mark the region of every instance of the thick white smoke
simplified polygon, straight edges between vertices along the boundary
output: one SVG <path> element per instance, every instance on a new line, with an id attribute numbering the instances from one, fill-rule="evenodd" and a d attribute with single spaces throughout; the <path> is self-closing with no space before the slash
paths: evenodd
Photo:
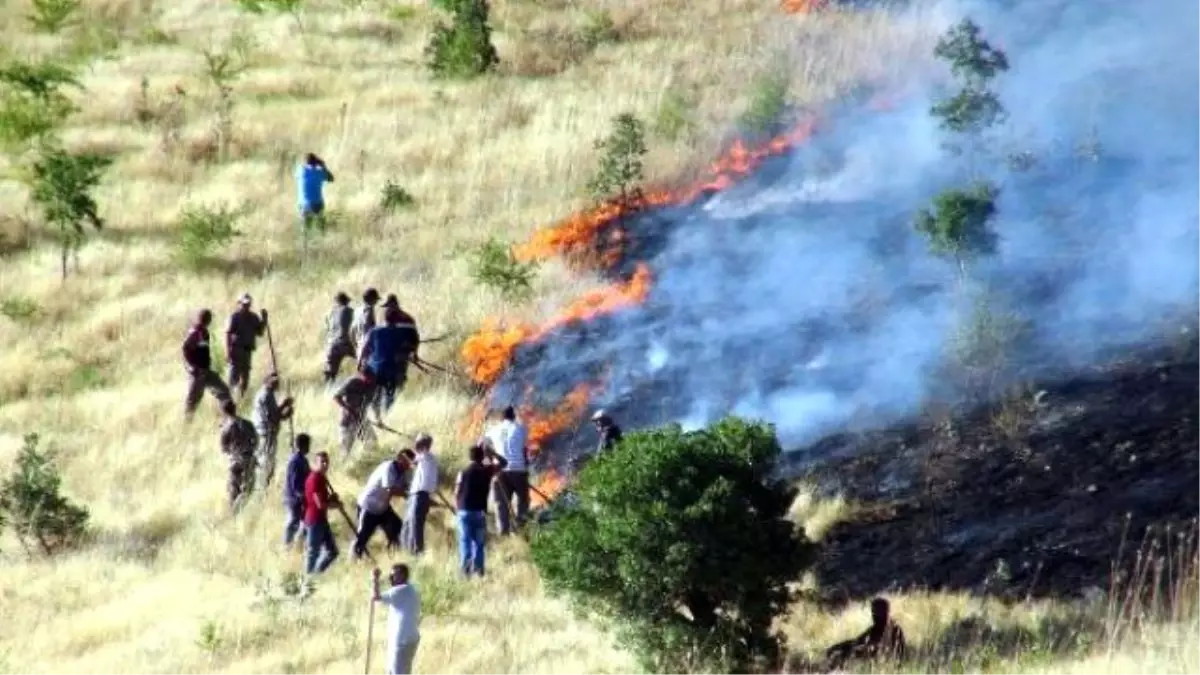
<path id="1" fill-rule="evenodd" d="M 1196 317 L 1200 286 L 1200 209 L 1197 3 L 1193 0 L 983 0 L 945 4 L 938 15 L 974 18 L 989 40 L 1007 50 L 1012 68 L 993 84 L 1010 116 L 989 141 L 991 156 L 952 157 L 941 146 L 946 137 L 928 113 L 940 82 L 922 82 L 890 112 L 858 110 L 832 116 L 832 125 L 778 166 L 698 207 L 629 224 L 632 236 L 668 237 L 649 262 L 657 280 L 646 307 L 624 312 L 576 339 L 549 342 L 513 376 L 560 384 L 607 372 L 608 389 L 595 403 L 610 405 L 632 425 L 677 421 L 696 426 L 731 412 L 773 421 L 787 447 L 801 446 L 851 423 L 882 423 L 913 413 L 940 388 L 938 371 L 965 310 L 954 264 L 933 256 L 911 224 L 913 215 L 943 189 L 964 184 L 969 166 L 1000 184 L 997 253 L 972 268 L 974 276 L 997 291 L 1035 330 L 1019 357 L 1026 365 L 1050 370 L 1085 365 L 1107 349 L 1133 346 L 1154 338 L 1172 316 Z M 1010 152 L 1026 152 L 1036 161 L 1026 171 L 1014 171 L 1003 159 Z"/>

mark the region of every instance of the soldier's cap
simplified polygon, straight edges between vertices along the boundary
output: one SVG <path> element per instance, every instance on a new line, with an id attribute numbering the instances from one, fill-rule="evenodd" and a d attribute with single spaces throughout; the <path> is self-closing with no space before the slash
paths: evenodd
<path id="1" fill-rule="evenodd" d="M 239 305 L 248 305 L 252 304 L 252 297 L 247 293 L 243 293 L 238 300 Z"/>

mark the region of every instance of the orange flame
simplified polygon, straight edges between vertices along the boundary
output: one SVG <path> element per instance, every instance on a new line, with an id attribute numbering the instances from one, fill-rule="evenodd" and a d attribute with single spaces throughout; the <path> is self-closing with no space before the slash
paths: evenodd
<path id="1" fill-rule="evenodd" d="M 785 13 L 792 14 L 806 14 L 828 7 L 828 0 L 781 0 L 781 8 Z"/>
<path id="2" fill-rule="evenodd" d="M 566 482 L 563 476 L 551 467 L 540 473 L 536 485 L 537 490 L 532 493 L 530 497 L 531 506 L 537 507 L 547 505 L 547 498 L 554 499 L 566 486 Z"/>
<path id="3" fill-rule="evenodd" d="M 487 386 L 494 384 L 508 367 L 515 349 L 522 343 L 538 340 L 555 330 L 570 323 L 589 320 L 643 303 L 649 292 L 652 280 L 649 266 L 639 263 L 629 281 L 590 291 L 572 302 L 563 312 L 537 327 L 527 324 L 506 325 L 493 320 L 487 320 L 478 332 L 464 342 L 460 354 L 469 374 L 475 382 Z"/>
<path id="4" fill-rule="evenodd" d="M 550 412 L 542 415 L 533 410 L 531 406 L 523 406 L 521 410 L 522 418 L 526 421 L 528 432 L 527 446 L 532 457 L 536 457 L 542 448 L 544 442 L 556 433 L 566 429 L 584 414 L 593 391 L 596 387 L 586 384 L 579 384 Z"/>

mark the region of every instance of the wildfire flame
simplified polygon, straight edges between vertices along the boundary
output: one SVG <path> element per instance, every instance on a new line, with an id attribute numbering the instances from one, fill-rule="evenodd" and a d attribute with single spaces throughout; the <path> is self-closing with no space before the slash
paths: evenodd
<path id="1" fill-rule="evenodd" d="M 792 14 L 807 14 L 827 7 L 829 3 L 828 0 L 781 0 L 780 6 L 785 13 Z"/>
<path id="2" fill-rule="evenodd" d="M 547 259 L 555 255 L 565 257 L 569 263 L 610 269 L 620 260 L 627 234 L 620 226 L 621 219 L 644 209 L 667 205 L 688 205 L 707 193 L 726 189 L 755 170 L 765 159 L 785 152 L 808 139 L 816 128 L 816 120 L 810 117 L 762 145 L 752 148 L 737 140 L 709 169 L 705 177 L 691 186 L 679 191 L 656 190 L 623 200 L 609 201 L 571 216 L 536 233 L 528 243 L 513 248 L 514 256 L 524 261 Z M 565 325 L 592 320 L 644 302 L 652 286 L 652 275 L 649 266 L 639 262 L 629 280 L 588 292 L 568 305 L 561 313 L 540 325 L 523 322 L 485 321 L 478 332 L 464 342 L 460 355 L 472 380 L 489 388 L 503 375 L 519 345 L 536 342 Z M 591 395 L 600 385 L 578 384 L 551 412 L 540 412 L 528 404 L 521 407 L 522 418 L 528 423 L 530 455 L 536 456 L 550 437 L 570 427 L 585 414 Z M 547 497 L 552 498 L 565 487 L 565 477 L 549 468 L 540 474 L 534 486 Z M 803 4 L 806 11 L 824 6 L 824 0 L 784 0 L 784 7 Z M 486 413 L 486 403 L 481 404 L 472 412 L 471 425 L 478 429 Z M 534 505 L 546 503 L 542 495 L 534 494 Z"/>

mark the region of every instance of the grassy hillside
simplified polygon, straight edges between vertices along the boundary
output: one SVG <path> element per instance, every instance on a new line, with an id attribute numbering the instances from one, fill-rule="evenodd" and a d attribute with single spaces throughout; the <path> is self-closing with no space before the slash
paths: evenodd
<path id="1" fill-rule="evenodd" d="M 66 491 L 91 510 L 95 540 L 85 549 L 50 562 L 28 559 L 12 539 L 0 539 L 0 606 L 11 627 L 0 639 L 0 669 L 30 672 L 342 672 L 363 667 L 369 566 L 339 561 L 304 603 L 285 593 L 286 579 L 301 568 L 299 553 L 281 551 L 282 512 L 277 490 L 258 496 L 236 520 L 226 515 L 225 462 L 217 448 L 218 417 L 207 399 L 191 427 L 181 421 L 185 381 L 177 350 L 191 312 L 207 305 L 221 323 L 242 290 L 271 311 L 281 368 L 298 401 L 299 426 L 326 448 L 336 439 L 336 413 L 321 384 L 321 324 L 336 290 L 356 296 L 369 284 L 396 294 L 428 334 L 468 334 L 488 315 L 542 317 L 596 281 L 547 264 L 529 302 L 509 302 L 473 283 L 459 252 L 492 235 L 515 241 L 579 208 L 595 156 L 591 146 L 613 115 L 629 109 L 654 123 L 671 91 L 679 93 L 692 126 L 679 139 L 652 138 L 647 172 L 655 183 L 684 179 L 712 158 L 778 58 L 794 62 L 788 97 L 796 104 L 822 102 L 857 84 L 883 80 L 926 59 L 932 37 L 922 23 L 857 12 L 790 17 L 769 1 L 495 2 L 492 10 L 501 72 L 470 83 L 434 83 L 420 64 L 434 14 L 424 2 L 307 2 L 301 16 L 250 16 L 226 1 L 84 0 L 84 23 L 57 36 L 36 35 L 23 18 L 30 6 L 19 0 L 0 8 L 4 42 L 11 54 L 69 54 L 80 60 L 84 91 L 64 137 L 71 146 L 111 151 L 118 157 L 97 197 L 108 228 L 88 235 L 77 273 L 60 282 L 55 245 L 14 181 L 2 181 L 0 301 L 31 310 L 0 317 L 0 468 L 9 465 L 25 433 L 36 432 L 59 453 Z M 493 548 L 487 580 L 465 584 L 456 579 L 450 523 L 439 513 L 431 519 L 432 553 L 416 567 L 426 612 L 418 669 L 439 672 L 614 672 L 636 667 L 607 635 L 545 595 L 519 541 Z M 1047 651 L 1013 666 L 1010 654 L 987 667 L 1097 671 L 1140 665 L 1163 671 L 1197 669 L 1194 626 L 1140 629 L 1116 654 Z M 473 391 L 452 379 L 416 375 L 387 421 L 397 429 L 431 431 L 447 471 L 460 460 L 459 426 L 475 401 Z M 895 611 L 915 642 L 932 641 L 959 616 L 980 612 L 998 625 L 1039 627 L 1042 616 L 1073 616 L 1078 608 L 1038 602 L 1009 609 L 963 596 L 916 594 L 898 598 Z M 180 213 L 191 206 L 246 207 L 238 238 L 201 272 L 185 272 L 172 260 Z M 308 150 L 322 155 L 338 178 L 326 191 L 337 222 L 302 261 L 295 223 L 293 163 Z M 863 606 L 832 614 L 800 606 L 786 631 L 802 653 L 856 632 L 867 622 Z M 243 59 L 246 70 L 233 82 L 232 135 L 224 157 L 211 135 L 217 102 L 203 52 Z M 414 195 L 414 208 L 385 214 L 376 207 L 389 179 Z M 613 19 L 615 38 L 588 49 L 580 39 L 602 9 Z M 333 465 L 334 488 L 354 495 L 366 457 L 350 466 Z M 841 505 L 823 502 L 800 507 L 800 519 L 837 520 Z M 435 364 L 455 359 L 452 339 L 422 351 Z M 381 669 L 383 616 L 377 613 L 375 665 Z M 264 349 L 255 358 L 256 379 L 269 367 Z M 334 525 L 345 556 L 347 532 Z"/>

